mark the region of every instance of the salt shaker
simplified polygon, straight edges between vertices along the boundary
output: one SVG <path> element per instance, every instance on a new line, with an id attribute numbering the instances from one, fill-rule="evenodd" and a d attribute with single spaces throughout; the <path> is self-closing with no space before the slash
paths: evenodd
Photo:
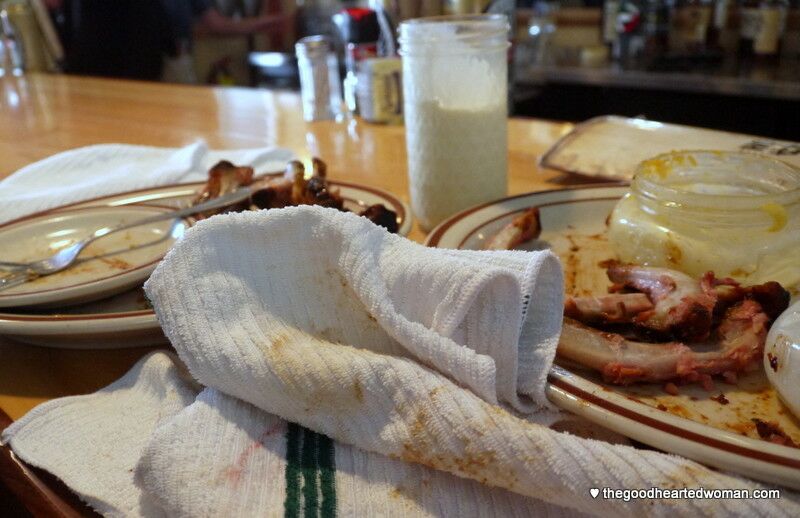
<path id="1" fill-rule="evenodd" d="M 471 206 L 505 196 L 507 191 L 507 83 L 508 19 L 504 14 L 430 17 L 406 21 L 400 25 L 400 42 L 403 65 L 403 89 L 410 192 L 413 212 L 423 229 L 429 230 L 448 217 Z"/>
<path id="2" fill-rule="evenodd" d="M 302 38 L 295 44 L 301 87 L 301 97 L 305 121 L 327 120 L 335 118 L 338 114 L 341 102 L 341 91 L 339 84 L 338 62 L 332 53 L 330 41 L 324 36 L 317 35 Z"/>
<path id="3" fill-rule="evenodd" d="M 0 37 L 2 40 L 0 43 L 0 59 L 2 59 L 2 64 L 0 64 L 0 76 L 9 73 L 15 76 L 21 76 L 24 72 L 24 55 L 21 41 L 14 26 L 9 19 L 8 12 L 4 7 L 0 11 Z"/>

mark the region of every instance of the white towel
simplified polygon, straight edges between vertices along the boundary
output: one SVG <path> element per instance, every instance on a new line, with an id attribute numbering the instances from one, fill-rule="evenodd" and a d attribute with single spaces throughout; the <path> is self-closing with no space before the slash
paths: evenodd
<path id="1" fill-rule="evenodd" d="M 728 500 L 664 500 L 644 503 L 593 499 L 588 492 L 591 487 L 635 488 L 688 486 L 710 488 L 758 488 L 760 484 L 719 473 L 682 458 L 563 434 L 513 415 L 495 403 L 505 403 L 517 411 L 532 412 L 543 405 L 544 376 L 552 361 L 560 323 L 562 279 L 554 257 L 548 252 L 467 253 L 427 249 L 387 233 L 355 216 L 313 206 L 211 218 L 192 229 L 159 266 L 145 286 L 166 334 L 197 381 L 277 416 L 361 449 L 420 464 L 582 512 L 640 515 L 644 509 L 654 515 L 731 513 L 793 516 L 800 512 L 797 496 L 785 493 L 782 501 Z"/>
<path id="2" fill-rule="evenodd" d="M 260 371 L 269 369 L 269 343 L 311 340 L 351 345 L 380 353 L 409 356 L 448 375 L 493 404 L 502 400 L 522 412 L 545 405 L 544 382 L 554 357 L 561 326 L 563 283 L 559 261 L 551 252 L 456 253 L 425 247 L 394 235 L 358 216 L 318 207 L 305 206 L 210 219 L 199 223 L 172 249 L 144 287 L 152 299 L 166 306 L 156 311 L 163 328 L 199 381 L 254 403 L 270 388 Z M 183 347 L 187 344 L 209 351 L 209 356 L 184 354 Z M 243 376 L 257 381 L 252 386 L 238 383 Z M 245 345 L 229 348 L 230 336 Z M 193 303 L 178 294 L 191 295 Z M 249 369 L 248 373 L 234 372 L 239 368 Z"/>
<path id="3" fill-rule="evenodd" d="M 220 516 L 331 516 L 333 508 L 338 516 L 353 517 L 382 516 L 474 517 L 495 516 L 576 516 L 573 512 L 419 465 L 400 461 L 332 441 L 326 437 L 262 411 L 248 404 L 212 389 L 206 389 L 191 406 L 157 430 L 137 469 L 137 477 L 146 494 L 153 496 L 168 515 L 177 517 Z"/>
<path id="4" fill-rule="evenodd" d="M 157 352 L 141 360 L 119 380 L 93 394 L 55 399 L 38 406 L 3 431 L 2 444 L 11 444 L 14 452 L 28 464 L 45 469 L 66 483 L 81 499 L 103 515 L 116 517 L 163 516 L 161 510 L 133 483 L 135 467 L 157 424 L 170 418 L 193 402 L 200 388 L 187 374 L 182 366 L 174 362 L 173 355 Z"/>
<path id="5" fill-rule="evenodd" d="M 225 159 L 240 165 L 252 165 L 257 174 L 282 170 L 293 155 L 291 151 L 279 148 L 258 148 L 210 151 L 202 140 L 181 148 L 166 148 L 120 144 L 100 144 L 62 152 L 22 168 L 0 182 L 0 223 L 40 211 L 96 197 L 145 188 L 204 180 L 210 167 L 220 160 Z"/>
<path id="6" fill-rule="evenodd" d="M 41 406 L 7 429 L 2 437 L 22 460 L 56 474 L 95 510 L 107 516 L 146 517 L 179 516 L 191 517 L 332 515 L 332 508 L 340 516 L 401 516 L 405 517 L 468 516 L 577 516 L 574 512 L 416 464 L 396 460 L 339 443 L 212 389 L 206 389 L 194 400 L 197 388 L 182 375 L 184 368 L 172 355 L 159 352 L 142 359 L 119 381 L 93 395 L 59 399 Z M 138 484 L 131 483 L 135 473 Z"/>
<path id="7" fill-rule="evenodd" d="M 590 488 L 646 489 L 650 487 L 763 488 L 758 483 L 712 470 L 680 457 L 560 433 L 538 423 L 553 419 L 543 397 L 544 376 L 552 361 L 561 317 L 561 278 L 556 259 L 548 252 L 468 252 L 428 249 L 387 233 L 359 216 L 316 207 L 295 208 L 217 216 L 194 226 L 158 267 L 145 287 L 165 331 L 194 378 L 209 389 L 174 417 L 161 420 L 143 452 L 135 477 L 144 499 L 167 514 L 249 516 L 254 509 L 267 516 L 302 513 L 328 517 L 332 505 L 343 517 L 369 514 L 441 516 L 530 515 L 577 512 L 621 516 L 688 516 L 717 514 L 779 516 L 800 516 L 800 497 L 784 489 L 781 500 L 605 500 L 590 496 Z M 45 469 L 64 472 L 94 468 L 74 454 L 70 470 L 63 468 L 61 458 L 37 456 L 37 441 L 22 441 L 28 428 L 23 423 L 2 436 L 23 459 L 36 458 Z M 109 506 L 131 508 L 131 503 L 109 494 Z M 117 411 L 118 428 L 137 416 Z M 89 420 L 73 414 L 74 435 Z M 31 422 L 48 427 L 47 411 Z"/>

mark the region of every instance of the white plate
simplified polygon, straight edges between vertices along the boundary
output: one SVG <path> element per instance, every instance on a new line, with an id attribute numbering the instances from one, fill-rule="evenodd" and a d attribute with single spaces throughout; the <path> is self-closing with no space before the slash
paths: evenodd
<path id="1" fill-rule="evenodd" d="M 147 305 L 141 289 L 136 290 L 84 305 L 74 306 L 53 311 L 17 311 L 0 313 L 0 334 L 22 342 L 51 347 L 91 349 L 143 346 L 167 343 L 153 311 Z M 104 206 L 125 206 L 144 203 L 175 207 L 186 206 L 204 184 L 194 183 L 133 191 L 94 199 L 51 210 L 47 214 L 59 213 L 77 208 Z M 339 189 L 348 209 L 357 210 L 376 203 L 381 203 L 398 214 L 399 234 L 407 235 L 411 228 L 410 210 L 406 204 L 391 194 L 380 189 L 330 179 L 331 184 Z"/>
<path id="2" fill-rule="evenodd" d="M 641 384 L 624 387 L 604 383 L 599 376 L 572 366 L 562 365 L 552 369 L 547 389 L 548 396 L 556 405 L 612 430 L 659 449 L 681 455 L 714 467 L 739 473 L 754 479 L 800 489 L 800 449 L 774 444 L 760 439 L 754 419 L 777 424 L 796 444 L 800 444 L 800 422 L 792 416 L 768 382 L 762 369 L 741 377 L 736 385 L 728 385 L 717 381 L 715 389 L 709 393 L 697 385 L 682 385 L 677 396 L 666 394 L 660 384 Z M 525 249 L 550 248 L 561 257 L 565 273 L 565 288 L 568 294 L 581 295 L 606 292 L 609 282 L 598 262 L 615 257 L 605 237 L 607 218 L 619 197 L 627 191 L 627 187 L 599 185 L 587 187 L 532 193 L 509 198 L 470 209 L 447 220 L 433 230 L 426 241 L 426 245 L 450 248 L 481 249 L 487 239 L 528 207 L 539 206 L 543 230 L 540 239 L 524 244 Z"/>
<path id="3" fill-rule="evenodd" d="M 83 250 L 73 266 L 55 274 L 44 276 L 0 292 L 0 308 L 17 307 L 54 307 L 100 299 L 132 288 L 147 279 L 159 261 L 189 225 L 185 220 L 167 220 L 111 234 L 89 245 Z M 55 252 L 105 227 L 113 227 L 172 211 L 169 207 L 131 205 L 114 207 L 93 207 L 73 208 L 67 211 L 41 214 L 14 221 L 0 226 L 0 250 L 4 261 L 29 262 L 52 256 Z"/>
<path id="4" fill-rule="evenodd" d="M 43 346 L 64 348 L 91 349 L 123 348 L 138 346 L 160 345 L 168 343 L 152 311 L 147 303 L 142 289 L 138 288 L 111 297 L 86 304 L 66 308 L 56 311 L 48 311 L 17 313 L 0 313 L 0 333 L 18 341 Z"/>

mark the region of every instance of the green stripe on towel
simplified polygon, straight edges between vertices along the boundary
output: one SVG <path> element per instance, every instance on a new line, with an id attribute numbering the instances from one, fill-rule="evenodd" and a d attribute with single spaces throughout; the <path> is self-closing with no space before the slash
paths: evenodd
<path id="1" fill-rule="evenodd" d="M 303 476 L 304 485 L 303 486 L 304 512 L 305 518 L 317 518 L 319 501 L 318 494 L 319 489 L 318 480 L 318 466 L 317 461 L 318 453 L 317 449 L 318 441 L 318 435 L 310 430 L 303 428 L 303 442 L 301 460 L 301 468 Z"/>
<path id="2" fill-rule="evenodd" d="M 300 518 L 301 514 L 306 518 L 334 518 L 336 514 L 336 502 L 334 444 L 332 440 L 326 436 L 314 432 L 294 423 L 289 423 L 286 435 L 286 466 L 285 470 L 286 490 L 284 505 L 284 518 Z"/>
<path id="3" fill-rule="evenodd" d="M 300 514 L 300 469 L 301 453 L 302 427 L 293 423 L 289 423 L 286 435 L 286 464 L 285 473 L 286 493 L 284 503 L 284 514 L 285 518 L 299 518 Z"/>
<path id="4" fill-rule="evenodd" d="M 334 445 L 333 440 L 326 436 L 320 434 L 318 437 L 318 452 L 320 475 L 320 479 L 322 498 L 320 513 L 322 518 L 332 518 L 336 516 L 336 499 Z"/>

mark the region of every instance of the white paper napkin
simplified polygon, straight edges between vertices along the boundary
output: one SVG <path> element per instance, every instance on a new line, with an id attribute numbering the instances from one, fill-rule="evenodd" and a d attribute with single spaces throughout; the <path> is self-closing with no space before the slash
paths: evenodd
<path id="1" fill-rule="evenodd" d="M 223 158 L 239 165 L 253 165 L 257 174 L 282 170 L 293 155 L 291 151 L 274 147 L 210 151 L 202 140 L 181 148 L 167 148 L 121 144 L 101 144 L 65 151 L 24 167 L 0 182 L 0 223 L 61 205 L 132 190 L 205 180 L 210 167 Z"/>

